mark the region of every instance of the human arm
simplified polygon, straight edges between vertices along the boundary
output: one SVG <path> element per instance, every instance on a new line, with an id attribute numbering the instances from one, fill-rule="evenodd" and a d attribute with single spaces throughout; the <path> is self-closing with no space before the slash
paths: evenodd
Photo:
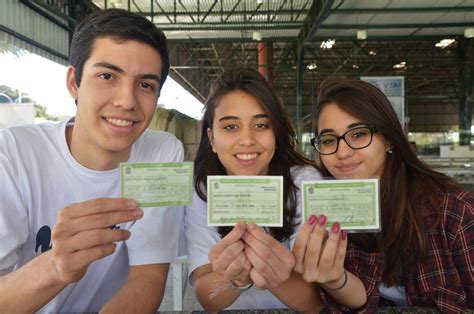
<path id="1" fill-rule="evenodd" d="M 197 298 L 205 310 L 210 311 L 217 311 L 225 308 L 232 304 L 239 297 L 241 292 L 232 286 L 244 286 L 251 282 L 250 275 L 250 263 L 248 262 L 244 252 L 244 244 L 241 240 L 247 226 L 243 223 L 239 223 L 224 238 L 211 248 L 209 255 L 210 264 L 203 265 L 195 269 L 192 274 Z"/>
<path id="2" fill-rule="evenodd" d="M 267 289 L 289 307 L 300 312 L 318 312 L 322 309 L 319 294 L 319 290 L 315 284 L 304 281 L 300 274 L 293 271 L 295 263 L 295 259 L 292 253 L 283 244 L 279 242 L 261 228 L 254 224 L 249 224 L 247 227 L 248 233 L 244 234 L 244 239 L 246 246 L 245 253 L 252 266 L 250 275 L 257 288 L 262 289 Z"/>
<path id="3" fill-rule="evenodd" d="M 61 281 L 58 276 L 54 265 L 51 251 L 47 251 L 17 270 L 0 277 L 0 313 L 25 312 L 34 312 L 38 310 L 51 300 L 65 288 L 67 284 Z"/>
<path id="4" fill-rule="evenodd" d="M 129 231 L 111 229 L 110 226 L 140 218 L 142 210 L 138 210 L 136 202 L 123 199 L 97 199 L 71 205 L 60 210 L 52 236 L 53 245 L 51 250 L 37 257 L 22 267 L 15 271 L 0 277 L 0 311 L 24 311 L 29 312 L 37 310 L 47 303 L 69 284 L 78 281 L 83 277 L 91 263 L 113 253 L 115 249 L 115 242 L 126 240 L 130 235 Z"/>
<path id="5" fill-rule="evenodd" d="M 318 283 L 322 287 L 326 287 L 325 292 L 331 295 L 331 297 L 346 307 L 355 309 L 363 306 L 367 301 L 367 297 L 365 287 L 361 280 L 351 273 L 344 269 L 344 261 L 346 253 L 347 243 L 347 234 L 340 231 L 339 224 L 334 224 L 326 239 L 325 234 L 325 230 L 327 222 L 325 216 L 321 215 L 317 220 L 315 216 L 311 216 L 301 229 L 296 238 L 293 250 L 296 260 L 295 271 L 301 274 L 305 281 Z"/>
<path id="6" fill-rule="evenodd" d="M 427 211 L 432 213 L 439 212 L 435 215 L 425 215 L 426 224 L 433 226 L 428 233 L 429 237 L 427 259 L 418 265 L 414 280 L 415 289 L 422 292 L 424 305 L 435 306 L 442 312 L 463 312 L 474 308 L 474 269 L 473 265 L 474 257 L 474 198 L 465 191 L 454 194 L 440 194 L 439 202 L 427 203 Z"/>
<path id="7" fill-rule="evenodd" d="M 155 264 L 135 266 L 130 266 L 127 282 L 122 287 L 105 305 L 102 309 L 101 313 L 156 313 L 161 303 L 164 293 L 169 267 L 169 263 L 163 263 L 159 264 Z"/>
<path id="8" fill-rule="evenodd" d="M 472 196 L 468 196 L 466 201 L 463 205 L 463 212 L 464 214 L 461 221 L 457 235 L 454 239 L 453 248 L 453 254 L 454 262 L 459 273 L 459 277 L 461 280 L 463 288 L 466 294 L 466 308 L 470 309 L 474 309 L 474 269 L 473 265 L 474 249 L 474 199 Z"/>

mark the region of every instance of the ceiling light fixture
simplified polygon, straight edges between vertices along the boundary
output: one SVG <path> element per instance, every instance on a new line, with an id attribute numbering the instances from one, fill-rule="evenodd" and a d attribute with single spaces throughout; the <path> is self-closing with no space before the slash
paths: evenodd
<path id="1" fill-rule="evenodd" d="M 469 38 L 474 38 L 474 28 L 466 28 L 464 31 L 464 37 Z"/>
<path id="2" fill-rule="evenodd" d="M 366 40 L 367 38 L 367 31 L 365 30 L 358 30 L 357 33 L 357 39 L 360 40 Z"/>
<path id="3" fill-rule="evenodd" d="M 113 7 L 111 8 L 121 8 L 122 6 L 122 0 L 109 0 L 109 4 Z"/>
<path id="4" fill-rule="evenodd" d="M 403 61 L 399 63 L 394 65 L 393 66 L 394 69 L 405 69 L 406 67 L 406 62 Z"/>
<path id="5" fill-rule="evenodd" d="M 310 63 L 312 64 L 307 65 L 307 69 L 309 70 L 313 70 L 317 68 L 317 65 L 314 63 Z"/>
<path id="6" fill-rule="evenodd" d="M 442 48 L 442 49 L 447 47 L 456 41 L 454 40 L 456 39 L 442 39 L 441 41 L 435 44 L 435 47 Z"/>
<path id="7" fill-rule="evenodd" d="M 260 32 L 256 31 L 255 30 L 252 34 L 252 39 L 256 41 L 261 41 L 262 39 L 262 34 Z"/>
<path id="8" fill-rule="evenodd" d="M 325 49 L 331 49 L 335 43 L 337 41 L 334 39 L 329 39 L 327 40 L 322 42 L 320 46 L 320 48 Z"/>

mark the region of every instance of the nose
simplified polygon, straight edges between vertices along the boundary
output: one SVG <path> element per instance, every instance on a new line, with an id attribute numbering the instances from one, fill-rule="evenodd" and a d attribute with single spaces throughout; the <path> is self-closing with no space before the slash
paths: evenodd
<path id="1" fill-rule="evenodd" d="M 113 105 L 116 107 L 121 107 L 126 110 L 135 110 L 137 105 L 137 101 L 135 91 L 136 93 L 136 89 L 133 83 L 129 82 L 121 82 L 120 86 L 116 90 L 113 101 Z"/>
<path id="2" fill-rule="evenodd" d="M 342 137 L 340 140 L 339 138 L 338 148 L 336 152 L 336 155 L 341 159 L 343 159 L 352 155 L 354 151 L 346 142 Z"/>
<path id="3" fill-rule="evenodd" d="M 250 128 L 246 127 L 243 127 L 240 133 L 238 142 L 240 145 L 247 146 L 253 145 L 255 142 L 255 138 L 253 132 Z"/>

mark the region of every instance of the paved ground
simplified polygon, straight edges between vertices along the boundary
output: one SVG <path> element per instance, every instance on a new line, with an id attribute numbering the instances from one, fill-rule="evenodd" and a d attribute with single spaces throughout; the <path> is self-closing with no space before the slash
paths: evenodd
<path id="1" fill-rule="evenodd" d="M 183 303 L 183 311 L 187 312 L 196 311 L 194 310 L 201 311 L 204 309 L 200 305 L 196 298 L 194 294 L 193 288 L 187 284 L 185 288 Z M 166 312 L 173 311 L 173 283 L 172 270 L 170 267 L 170 271 L 168 277 L 167 284 L 164 297 L 161 305 L 159 311 L 162 312 Z"/>

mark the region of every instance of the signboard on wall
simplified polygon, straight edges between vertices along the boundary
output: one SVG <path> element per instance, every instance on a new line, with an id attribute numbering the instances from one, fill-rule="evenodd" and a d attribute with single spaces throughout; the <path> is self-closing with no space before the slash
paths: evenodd
<path id="1" fill-rule="evenodd" d="M 405 124 L 404 87 L 404 76 L 396 76 L 378 77 L 374 76 L 374 77 L 365 76 L 360 79 L 372 84 L 380 89 L 387 97 L 391 103 L 397 115 L 402 126 L 402 128 Z"/>

